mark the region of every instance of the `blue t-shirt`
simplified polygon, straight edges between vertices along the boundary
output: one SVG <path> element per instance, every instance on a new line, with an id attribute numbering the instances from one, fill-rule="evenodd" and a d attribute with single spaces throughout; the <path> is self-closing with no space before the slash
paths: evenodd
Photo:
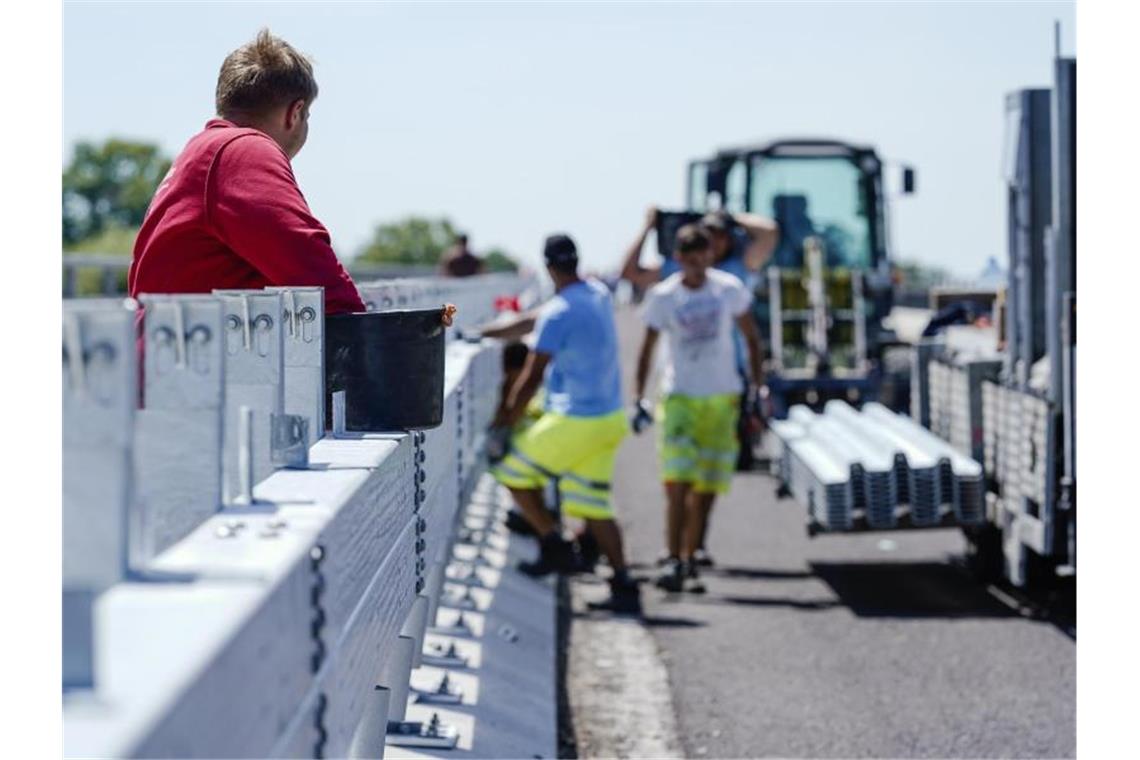
<path id="1" fill-rule="evenodd" d="M 612 298 L 607 288 L 597 281 L 588 280 L 575 283 L 563 289 L 543 306 L 536 327 L 535 350 L 552 356 L 545 378 L 545 410 L 572 416 L 596 416 L 608 414 L 622 408 L 620 371 Z"/>

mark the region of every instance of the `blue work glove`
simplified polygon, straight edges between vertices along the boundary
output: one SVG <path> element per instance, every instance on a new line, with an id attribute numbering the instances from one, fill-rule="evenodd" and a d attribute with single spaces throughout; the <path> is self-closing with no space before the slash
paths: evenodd
<path id="1" fill-rule="evenodd" d="M 649 403 L 643 399 L 638 399 L 634 404 L 631 412 L 630 419 L 631 428 L 634 434 L 639 434 L 653 423 L 653 416 Z"/>

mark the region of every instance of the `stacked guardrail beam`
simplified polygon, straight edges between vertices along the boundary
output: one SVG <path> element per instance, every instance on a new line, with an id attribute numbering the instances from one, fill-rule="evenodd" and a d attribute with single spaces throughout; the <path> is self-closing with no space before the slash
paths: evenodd
<path id="1" fill-rule="evenodd" d="M 788 420 L 772 424 L 771 432 L 777 441 L 769 446 L 780 476 L 796 499 L 807 505 L 811 529 L 834 531 L 976 524 L 985 518 L 982 467 L 907 418 L 871 402 L 860 412 L 841 401 L 830 401 L 820 415 L 803 406 L 791 408 Z"/>

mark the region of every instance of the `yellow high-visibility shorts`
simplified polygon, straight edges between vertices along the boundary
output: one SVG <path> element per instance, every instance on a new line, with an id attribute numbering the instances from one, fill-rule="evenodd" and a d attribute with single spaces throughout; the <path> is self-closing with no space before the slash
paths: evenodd
<path id="1" fill-rule="evenodd" d="M 497 481 L 509 488 L 526 489 L 540 489 L 551 479 L 557 479 L 563 514 L 586 519 L 608 519 L 613 517 L 611 498 L 611 483 L 617 450 L 628 429 L 628 423 L 623 412 L 619 410 L 609 414 L 593 417 L 571 416 L 546 412 L 532 425 L 513 434 L 507 456 L 490 469 Z"/>
<path id="2" fill-rule="evenodd" d="M 728 491 L 735 468 L 738 452 L 737 425 L 739 414 L 739 394 L 730 393 L 705 396 L 689 396 L 669 393 L 658 405 L 657 416 L 661 421 L 659 443 L 663 480 L 667 482 L 690 483 L 695 491 L 720 494 Z"/>

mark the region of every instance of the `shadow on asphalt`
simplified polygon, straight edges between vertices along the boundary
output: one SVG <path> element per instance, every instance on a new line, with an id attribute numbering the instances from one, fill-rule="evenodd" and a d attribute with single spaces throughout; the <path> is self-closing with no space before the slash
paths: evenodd
<path id="1" fill-rule="evenodd" d="M 661 600 L 664 604 L 675 603 L 681 603 L 699 605 L 713 605 L 728 604 L 755 607 L 783 607 L 808 611 L 814 611 L 830 609 L 843 606 L 843 602 L 833 599 L 804 599 L 788 597 L 723 595 L 714 593 L 702 594 L 690 594 L 666 594 Z"/>
<path id="2" fill-rule="evenodd" d="M 1017 613 L 993 597 L 980 585 L 949 564 L 942 562 L 814 563 L 810 565 L 815 575 L 830 586 L 843 606 L 847 606 L 859 617 L 928 618 L 1001 618 L 1018 617 Z"/>
<path id="3" fill-rule="evenodd" d="M 751 579 L 780 580 L 799 580 L 814 577 L 810 571 L 782 570 L 763 568 L 724 566 L 718 566 L 702 570 L 702 576 L 706 576 Z"/>
<path id="4" fill-rule="evenodd" d="M 637 619 L 642 625 L 652 628 L 693 628 L 704 627 L 708 624 L 704 621 L 686 617 L 655 615 L 645 615 Z M 591 620 L 600 620 L 620 618 L 624 617 L 604 611 L 589 610 L 591 611 L 576 611 L 572 613 L 572 618 Z"/>

